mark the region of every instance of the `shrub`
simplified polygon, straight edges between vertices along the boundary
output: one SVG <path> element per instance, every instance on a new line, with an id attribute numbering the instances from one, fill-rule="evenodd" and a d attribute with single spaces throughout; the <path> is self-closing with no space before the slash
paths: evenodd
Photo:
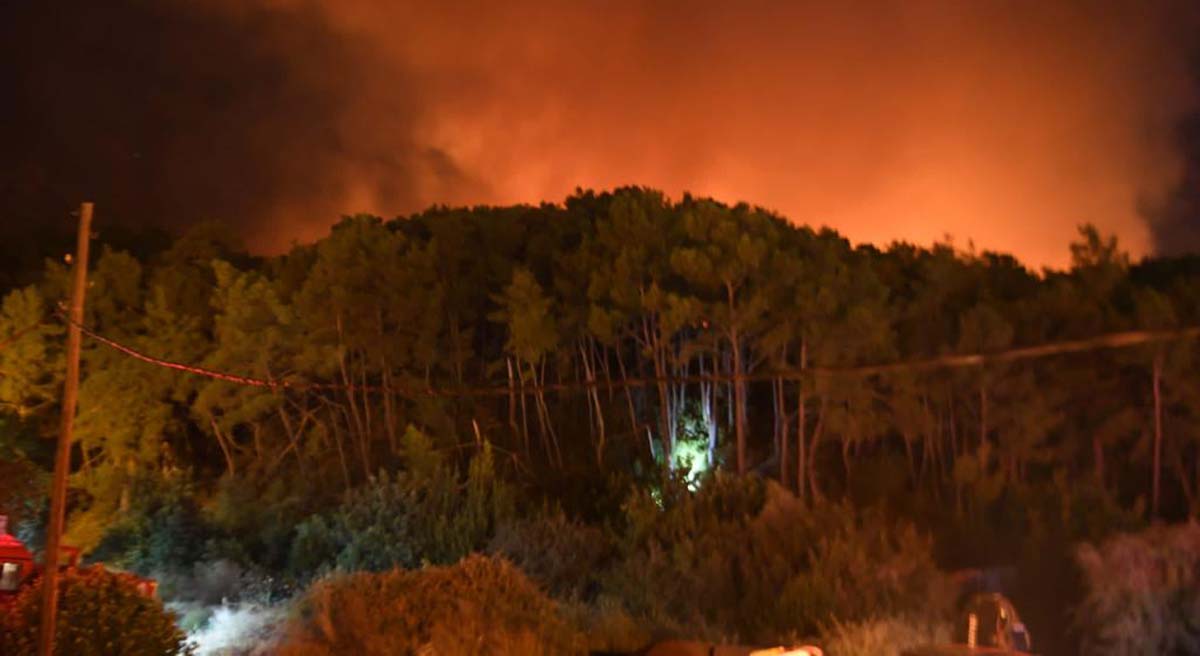
<path id="1" fill-rule="evenodd" d="M 486 445 L 471 461 L 465 479 L 432 448 L 428 437 L 410 427 L 405 436 L 405 453 L 408 469 L 392 477 L 385 473 L 352 493 L 330 514 L 313 517 L 298 527 L 290 561 L 290 570 L 301 581 L 319 574 L 323 568 L 333 565 L 347 571 L 380 571 L 396 567 L 414 568 L 424 563 L 448 564 L 485 547 L 498 524 L 512 514 L 512 495 L 507 485 L 496 477 L 490 447 Z"/>
<path id="2" fill-rule="evenodd" d="M 328 654 L 358 654 L 364 656 L 432 654 L 536 656 L 540 654 L 583 654 L 584 638 L 566 622 L 558 605 L 546 596 L 516 568 L 502 559 L 473 555 L 452 566 L 339 575 L 316 582 L 301 602 L 298 616 L 292 623 L 278 652 L 284 656 L 314 656 Z"/>
<path id="3" fill-rule="evenodd" d="M 132 576 L 105 571 L 101 566 L 64 570 L 59 579 L 59 616 L 55 654 L 75 656 L 162 656 L 191 653 L 191 647 L 186 645 L 182 631 L 176 627 L 174 615 L 166 610 L 158 600 L 139 594 Z M 36 653 L 41 609 L 41 586 L 31 585 L 24 588 L 0 616 L 0 643 L 9 655 Z"/>
<path id="4" fill-rule="evenodd" d="M 668 485 L 657 502 L 650 494 L 637 492 L 629 500 L 619 542 L 620 560 L 603 579 L 604 592 L 623 601 L 633 615 L 656 629 L 710 639 L 770 643 L 811 635 L 830 620 L 853 621 L 878 616 L 912 614 L 940 616 L 952 603 L 952 587 L 934 565 L 929 541 L 922 538 L 911 525 L 890 523 L 877 512 L 860 512 L 845 505 L 825 505 L 810 510 L 776 484 L 716 475 L 694 493 Z"/>
<path id="5" fill-rule="evenodd" d="M 947 623 L 931 622 L 924 618 L 884 617 L 850 622 L 832 622 L 822 630 L 822 645 L 825 651 L 833 656 L 898 656 L 907 650 L 935 644 L 944 644 L 950 641 L 950 627 Z"/>
<path id="6" fill-rule="evenodd" d="M 31 461 L 20 454 L 9 454 L 0 449 L 0 480 L 4 481 L 4 485 L 0 486 L 0 513 L 8 517 L 7 531 L 14 534 L 25 533 L 21 537 L 29 537 L 30 529 L 40 532 L 41 516 L 47 504 L 48 475 Z M 31 544 L 32 547 L 40 546 L 40 539 L 36 545 Z"/>
<path id="7" fill-rule="evenodd" d="M 510 521 L 500 526 L 489 546 L 489 552 L 504 556 L 541 585 L 553 596 L 560 599 L 582 599 L 594 592 L 602 566 L 611 555 L 612 547 L 604 530 L 568 519 L 561 511 L 543 513 L 533 518 Z"/>
<path id="8" fill-rule="evenodd" d="M 249 477 L 223 476 L 219 479 L 213 495 L 205 505 L 206 516 L 220 534 L 206 544 L 206 560 L 231 560 L 246 566 L 253 565 L 269 571 L 281 571 L 287 566 L 296 526 L 311 513 L 310 507 L 319 503 L 320 491 L 314 490 L 310 482 L 280 472 L 265 482 L 257 481 Z"/>
<path id="9" fill-rule="evenodd" d="M 281 588 L 273 578 L 254 568 L 248 568 L 229 560 L 197 561 L 189 572 L 179 571 L 163 574 L 158 577 L 160 595 L 170 601 L 189 601 L 209 605 L 243 602 L 268 603 L 281 597 Z"/>
<path id="10" fill-rule="evenodd" d="M 147 576 L 158 575 L 166 572 L 187 571 L 203 556 L 205 544 L 213 534 L 213 529 L 203 516 L 190 481 L 181 474 L 167 477 L 142 477 L 133 482 L 130 508 L 120 514 L 120 518 L 107 526 L 100 543 L 91 554 L 92 559 L 109 563 Z"/>
<path id="11" fill-rule="evenodd" d="M 1082 634 L 1082 652 L 1086 654 L 1138 655 L 1163 654 L 1167 655 L 1200 653 L 1200 525 L 1190 522 L 1172 527 L 1157 526 L 1136 534 L 1121 534 L 1108 539 L 1098 547 L 1086 543 L 1077 548 L 1076 559 L 1084 574 L 1086 596 L 1076 611 L 1076 627 Z"/>
<path id="12" fill-rule="evenodd" d="M 647 625 L 630 615 L 624 608 L 620 601 L 609 597 L 600 597 L 588 603 L 570 602 L 565 603 L 565 611 L 571 624 L 579 629 L 586 637 L 588 653 L 615 654 L 628 654 L 639 653 L 653 641 L 654 635 Z"/>

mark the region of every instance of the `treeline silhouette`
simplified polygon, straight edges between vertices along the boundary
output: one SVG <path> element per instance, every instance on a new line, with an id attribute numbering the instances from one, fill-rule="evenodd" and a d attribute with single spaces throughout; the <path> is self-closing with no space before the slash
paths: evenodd
<path id="1" fill-rule="evenodd" d="M 1174 342 L 958 370 L 899 371 L 861 378 L 818 377 L 746 383 L 755 373 L 842 367 L 994 351 L 1135 329 L 1166 329 L 1199 324 L 1195 259 L 1148 260 L 1133 266 L 1114 240 L 1082 227 L 1069 272 L 1033 272 L 1007 255 L 901 245 L 853 247 L 833 230 L 797 226 L 763 209 L 689 197 L 673 202 L 654 190 L 627 188 L 608 193 L 579 192 L 560 206 L 438 209 L 390 222 L 362 215 L 341 221 L 326 239 L 272 259 L 240 255 L 214 226 L 203 226 L 143 260 L 107 249 L 93 271 L 88 325 L 149 352 L 263 379 L 321 381 L 385 390 L 382 395 L 274 393 L 166 374 L 90 348 L 82 402 L 96 409 L 81 420 L 80 439 L 92 477 L 159 466 L 166 450 L 201 471 L 264 475 L 299 466 L 333 487 L 354 485 L 394 458 L 398 431 L 413 423 L 456 445 L 479 434 L 519 455 L 527 467 L 557 471 L 680 464 L 684 457 L 741 472 L 757 466 L 804 495 L 844 495 L 855 491 L 860 464 L 889 461 L 897 489 L 918 492 L 964 509 L 978 499 L 1054 477 L 1095 487 L 1129 505 L 1141 498 L 1173 516 L 1190 512 L 1200 479 L 1190 342 Z M 4 403 L 24 417 L 51 408 L 57 391 L 57 328 L 48 327 L 3 354 Z M 39 284 L 9 292 L 0 334 L 12 333 L 63 296 L 61 266 L 51 265 Z M 400 390 L 511 385 L 507 398 L 434 401 L 402 397 Z M 596 385 L 584 395 L 548 398 L 538 387 L 577 382 Z M 630 378 L 659 380 L 647 388 L 621 387 Z"/>
<path id="2" fill-rule="evenodd" d="M 430 436 L 433 450 L 463 467 L 488 444 L 500 475 L 520 487 L 524 505 L 550 499 L 570 515 L 594 522 L 618 513 L 630 485 L 655 487 L 666 478 L 701 486 L 711 470 L 771 477 L 809 506 L 838 502 L 879 507 L 934 531 L 943 565 L 1016 558 L 1025 538 L 1095 539 L 1154 517 L 1179 520 L 1200 510 L 1200 388 L 1191 338 L 948 367 L 888 367 L 859 376 L 820 375 L 824 371 L 1001 352 L 1128 331 L 1166 331 L 1200 326 L 1200 257 L 1150 258 L 1134 264 L 1113 238 L 1081 226 L 1068 270 L 1035 272 L 1005 254 L 906 244 L 853 246 L 835 231 L 799 225 L 760 208 L 631 187 L 605 192 L 579 191 L 558 205 L 432 209 L 401 219 L 349 216 L 319 241 L 270 258 L 247 255 L 218 223 L 198 226 L 173 240 L 148 239 L 136 256 L 104 242 L 103 213 L 84 321 L 90 330 L 153 358 L 285 385 L 250 386 L 163 368 L 91 340 L 85 343 L 72 489 L 71 539 L 87 549 L 100 544 L 150 481 L 187 479 L 189 494 L 202 501 L 228 488 L 295 519 L 338 502 L 347 491 L 409 466 L 404 437 L 410 426 Z M 0 444 L 16 484 L 0 499 L 8 513 L 37 525 L 49 450 L 41 436 L 54 435 L 62 372 L 62 324 L 51 315 L 68 290 L 66 264 L 50 258 L 35 270 L 13 270 L 6 279 L 33 283 L 8 289 L 0 306 Z M 283 558 L 261 535 L 250 549 L 260 561 Z M 498 394 L 453 394 L 486 387 Z M 294 527 L 278 526 L 281 541 Z"/>

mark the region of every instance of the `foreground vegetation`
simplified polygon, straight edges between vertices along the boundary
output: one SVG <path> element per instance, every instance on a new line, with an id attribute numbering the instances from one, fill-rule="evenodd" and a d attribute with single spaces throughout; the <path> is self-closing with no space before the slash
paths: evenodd
<path id="1" fill-rule="evenodd" d="M 214 604 L 304 597 L 310 610 L 342 591 L 423 589 L 419 571 L 457 586 L 508 580 L 517 606 L 564 624 L 563 643 L 617 649 L 667 635 L 762 641 L 920 625 L 935 633 L 953 596 L 941 571 L 995 563 L 1019 566 L 1013 589 L 1035 632 L 1071 624 L 1065 609 L 1095 600 L 1088 568 L 1075 566 L 1075 545 L 1142 528 L 1150 519 L 1185 520 L 1200 511 L 1199 398 L 1192 341 L 1180 340 L 955 368 L 913 368 L 849 375 L 856 366 L 982 353 L 1130 330 L 1162 330 L 1200 324 L 1200 259 L 1130 261 L 1114 240 L 1082 228 L 1067 271 L 1032 272 L 1006 255 L 902 244 L 853 247 L 836 232 L 797 226 L 761 209 L 632 188 L 603 193 L 580 192 L 561 205 L 432 210 L 398 220 L 348 217 L 324 239 L 276 257 L 249 257 L 216 226 L 201 226 L 171 241 L 131 239 L 98 247 L 87 302 L 87 326 L 147 355 L 288 386 L 250 386 L 154 366 L 90 340 L 85 345 L 68 539 L 97 559 L 161 579 L 166 598 L 193 607 L 181 621 L 203 627 Z M 41 270 L 4 273 L 21 282 L 0 301 L 0 453 L 6 485 L 0 502 L 25 540 L 37 547 L 61 380 L 63 326 L 50 314 L 66 293 L 67 269 L 53 260 Z M 335 639 L 310 625 L 288 635 L 315 650 Z"/>
<path id="2" fill-rule="evenodd" d="M 176 625 L 174 616 L 163 609 L 162 604 L 139 591 L 135 579 L 127 574 L 113 573 L 96 566 L 69 570 L 58 580 L 60 621 L 57 627 L 55 653 L 76 656 L 113 656 L 120 655 L 169 656 L 191 653 L 184 634 Z M 41 613 L 41 586 L 26 586 L 13 598 L 0 600 L 0 644 L 6 654 L 21 655 L 37 653 Z"/>

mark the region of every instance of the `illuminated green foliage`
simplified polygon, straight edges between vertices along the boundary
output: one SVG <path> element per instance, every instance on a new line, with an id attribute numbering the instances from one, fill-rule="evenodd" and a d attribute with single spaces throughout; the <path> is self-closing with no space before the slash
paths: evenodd
<path id="1" fill-rule="evenodd" d="M 247 256 L 219 226 L 203 225 L 140 257 L 97 243 L 85 319 L 90 327 L 146 355 L 264 381 L 258 387 L 153 365 L 85 339 L 67 540 L 115 561 L 187 572 L 215 557 L 255 571 L 303 581 L 328 568 L 380 568 L 449 562 L 488 545 L 512 518 L 507 548 L 524 532 L 552 554 L 531 569 L 585 598 L 605 586 L 548 564 L 564 547 L 545 535 L 557 525 L 566 544 L 605 528 L 600 571 L 627 569 L 629 585 L 603 602 L 629 594 L 641 620 L 707 623 L 750 634 L 764 628 L 740 618 L 657 608 L 632 588 L 639 562 L 665 581 L 726 581 L 739 532 L 757 521 L 753 510 L 710 527 L 699 515 L 726 512 L 715 500 L 681 512 L 681 492 L 701 496 L 732 470 L 773 478 L 795 493 L 800 510 L 849 507 L 919 524 L 939 537 L 939 557 L 953 564 L 1020 559 L 1036 545 L 1062 560 L 1070 543 L 1156 518 L 1182 520 L 1200 513 L 1200 389 L 1194 341 L 1183 340 L 944 368 L 940 361 L 1130 331 L 1200 326 L 1200 258 L 1130 260 L 1115 240 L 1085 225 L 1066 270 L 1034 272 L 1007 255 L 937 244 L 856 245 L 835 231 L 798 225 L 761 208 L 628 186 L 607 192 L 579 191 L 557 205 L 433 209 L 393 220 L 361 215 L 344 218 L 322 239 L 276 256 Z M 40 486 L 58 424 L 63 326 L 51 314 L 66 295 L 69 268 L 56 260 L 15 278 L 36 283 L 4 291 L 0 306 L 0 454 L 17 484 L 2 501 L 36 528 L 42 498 L 17 487 Z M 787 570 L 791 593 L 814 612 L 871 605 L 821 591 L 845 583 Z M 645 538 L 643 523 L 682 521 L 679 513 L 696 520 L 699 537 Z M 809 531 L 862 535 L 861 529 L 813 519 Z M 858 376 L 837 370 L 888 363 L 922 363 Z M 174 496 L 145 482 L 176 480 L 185 473 L 190 485 Z M 529 511 L 548 501 L 564 510 L 560 525 Z M 879 555 L 847 537 L 848 553 Z M 763 594 L 752 607 L 780 605 Z"/>
<path id="2" fill-rule="evenodd" d="M 460 476 L 433 448 L 428 436 L 410 427 L 403 438 L 407 468 L 392 475 L 382 471 L 376 479 L 350 492 L 346 499 L 330 513 L 317 515 L 299 526 L 292 550 L 291 571 L 303 581 L 334 565 L 344 571 L 379 571 L 397 567 L 419 567 L 422 563 L 449 564 L 485 546 L 497 524 L 512 514 L 512 493 L 506 483 L 497 479 L 490 449 L 486 446 L 471 461 L 465 476 Z"/>
<path id="3" fill-rule="evenodd" d="M 55 654 L 66 656 L 169 656 L 192 653 L 181 630 L 176 627 L 174 615 L 165 609 L 159 600 L 143 595 L 132 577 L 107 571 L 100 566 L 65 571 L 59 578 L 59 615 Z M 0 642 L 6 654 L 25 655 L 37 653 L 38 630 L 40 619 L 41 587 L 34 585 L 25 587 L 11 603 L 0 611 Z"/>

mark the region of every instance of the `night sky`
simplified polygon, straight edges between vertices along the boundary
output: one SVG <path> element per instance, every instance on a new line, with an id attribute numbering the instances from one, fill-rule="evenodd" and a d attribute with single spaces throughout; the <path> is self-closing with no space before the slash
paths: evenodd
<path id="1" fill-rule="evenodd" d="M 759 203 L 800 222 L 831 225 L 856 240 L 930 242 L 950 233 L 958 243 L 1013 252 L 1032 265 L 1064 265 L 1076 225 L 1088 221 L 1118 235 L 1135 254 L 1200 250 L 1200 119 L 1196 119 L 1200 12 L 1192 2 L 926 2 L 806 3 L 626 2 L 398 3 L 334 0 L 38 2 L 0 0 L 0 71 L 6 90 L 0 109 L 0 211 L 9 234 L 36 223 L 68 223 L 67 211 L 85 197 L 98 203 L 97 224 L 178 227 L 211 217 L 234 224 L 252 249 L 271 253 L 320 236 L 340 215 L 364 211 L 393 216 L 438 203 L 460 204 L 559 201 L 575 188 L 637 184 Z"/>

